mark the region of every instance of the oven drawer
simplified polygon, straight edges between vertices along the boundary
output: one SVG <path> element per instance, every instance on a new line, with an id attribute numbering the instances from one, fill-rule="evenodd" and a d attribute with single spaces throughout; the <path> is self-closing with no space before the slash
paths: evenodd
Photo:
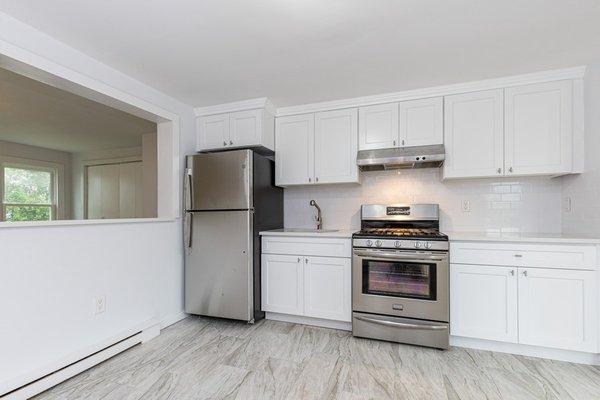
<path id="1" fill-rule="evenodd" d="M 353 336 L 419 345 L 424 346 L 445 349 L 449 347 L 449 323 L 427 321 L 396 317 L 353 312 L 352 327 Z"/>
<path id="2" fill-rule="evenodd" d="M 591 270 L 596 269 L 596 248 L 592 246 L 570 245 L 526 244 L 483 243 L 461 242 L 452 242 L 450 249 L 450 263 L 462 264 L 534 267 L 580 269 Z"/>
<path id="3" fill-rule="evenodd" d="M 337 238 L 291 237 L 287 236 L 262 236 L 262 253 L 266 254 L 294 255 L 351 258 L 351 238 Z"/>

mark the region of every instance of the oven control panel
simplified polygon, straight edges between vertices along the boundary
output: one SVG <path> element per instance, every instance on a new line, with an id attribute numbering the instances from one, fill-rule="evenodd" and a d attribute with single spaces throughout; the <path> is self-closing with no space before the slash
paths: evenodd
<path id="1" fill-rule="evenodd" d="M 449 250 L 449 242 L 436 240 L 437 241 L 411 240 L 375 239 L 371 239 L 353 238 L 353 247 L 363 247 L 372 248 L 393 249 L 422 250 Z"/>

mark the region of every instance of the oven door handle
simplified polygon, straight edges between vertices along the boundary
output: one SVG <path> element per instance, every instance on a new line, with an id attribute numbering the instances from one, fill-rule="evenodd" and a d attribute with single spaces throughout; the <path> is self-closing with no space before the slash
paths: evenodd
<path id="1" fill-rule="evenodd" d="M 371 318 L 368 317 L 358 316 L 353 317 L 362 321 L 381 325 L 386 326 L 397 327 L 406 329 L 425 330 L 447 330 L 449 326 L 445 325 L 425 325 L 405 323 L 396 322 Z"/>
<path id="2" fill-rule="evenodd" d="M 380 252 L 374 253 L 366 251 L 354 250 L 354 254 L 360 257 L 363 257 L 375 260 L 398 261 L 406 260 L 417 261 L 444 261 L 445 257 L 441 257 L 436 255 L 432 255 L 414 254 L 415 255 L 386 252 Z"/>

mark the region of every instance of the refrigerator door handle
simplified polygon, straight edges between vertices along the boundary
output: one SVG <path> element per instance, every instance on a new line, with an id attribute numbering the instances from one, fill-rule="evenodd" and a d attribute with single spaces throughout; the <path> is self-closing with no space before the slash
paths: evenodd
<path id="1" fill-rule="evenodd" d="M 186 225 L 185 232 L 186 232 L 185 245 L 188 249 L 192 249 L 193 229 L 193 213 L 186 212 L 186 216 L 185 221 L 186 221 Z"/>
<path id="2" fill-rule="evenodd" d="M 193 200 L 193 182 L 192 169 L 187 167 L 186 172 L 186 189 L 187 195 L 185 201 L 185 209 L 188 210 L 192 208 Z"/>

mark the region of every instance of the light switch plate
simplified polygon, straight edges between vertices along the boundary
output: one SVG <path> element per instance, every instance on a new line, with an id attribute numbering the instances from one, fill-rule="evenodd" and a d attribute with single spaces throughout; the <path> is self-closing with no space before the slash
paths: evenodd
<path id="1" fill-rule="evenodd" d="M 572 212 L 572 198 L 569 196 L 567 196 L 563 198 L 563 205 L 562 203 L 563 212 L 568 213 Z"/>
<path id="2" fill-rule="evenodd" d="M 468 200 L 463 200 L 461 204 L 462 213 L 463 212 L 470 212 L 471 210 L 470 201 Z"/>

